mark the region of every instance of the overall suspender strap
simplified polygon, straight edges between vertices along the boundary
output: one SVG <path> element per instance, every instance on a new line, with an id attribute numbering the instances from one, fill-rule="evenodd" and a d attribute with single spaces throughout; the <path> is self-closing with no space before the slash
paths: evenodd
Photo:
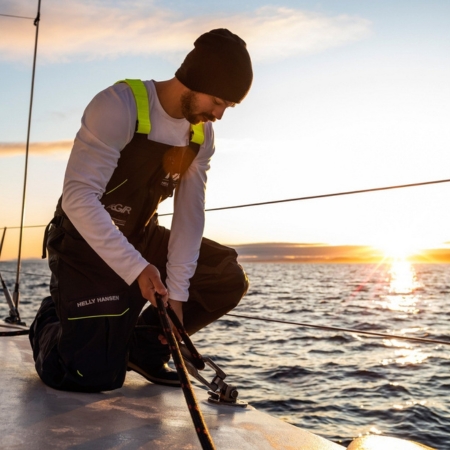
<path id="1" fill-rule="evenodd" d="M 137 125 L 136 132 L 149 135 L 151 129 L 150 114 L 147 89 L 142 81 L 137 79 L 127 79 L 116 82 L 118 83 L 125 82 L 131 89 L 135 98 L 137 111 Z M 195 125 L 191 125 L 191 132 L 190 141 L 201 146 L 205 139 L 204 135 L 203 124 L 200 123 Z"/>
<path id="2" fill-rule="evenodd" d="M 191 125 L 191 142 L 201 145 L 203 144 L 205 138 L 204 135 L 203 127 L 203 123 L 200 123 L 195 125 Z"/>
<path id="3" fill-rule="evenodd" d="M 126 79 L 116 82 L 118 83 L 125 82 L 131 89 L 133 93 L 136 103 L 137 113 L 137 125 L 136 132 L 139 133 L 148 135 L 151 130 L 150 113 L 149 108 L 148 95 L 147 90 L 144 84 L 141 80 L 133 79 Z"/>

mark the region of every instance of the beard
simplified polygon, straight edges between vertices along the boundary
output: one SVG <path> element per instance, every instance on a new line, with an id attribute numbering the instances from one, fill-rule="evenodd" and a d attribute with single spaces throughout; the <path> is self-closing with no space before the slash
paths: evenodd
<path id="1" fill-rule="evenodd" d="M 196 92 L 192 91 L 188 91 L 181 95 L 181 107 L 182 113 L 186 120 L 190 123 L 194 125 L 200 123 L 200 122 L 215 121 L 215 117 L 210 114 L 206 112 L 198 112 Z"/>

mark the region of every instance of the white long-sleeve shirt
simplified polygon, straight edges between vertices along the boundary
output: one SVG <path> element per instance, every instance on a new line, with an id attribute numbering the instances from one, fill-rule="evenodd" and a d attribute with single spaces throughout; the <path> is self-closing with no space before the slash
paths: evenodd
<path id="1" fill-rule="evenodd" d="M 65 174 L 62 207 L 69 218 L 84 239 L 113 270 L 129 284 L 133 283 L 148 263 L 115 226 L 100 200 L 117 165 L 121 150 L 130 142 L 134 135 L 137 115 L 135 100 L 130 88 L 123 82 L 100 92 L 87 107 L 82 118 L 81 127 L 76 136 Z M 186 301 L 188 297 L 189 280 L 195 272 L 204 225 L 204 214 L 205 192 L 210 159 L 214 152 L 214 140 L 212 123 L 204 123 L 205 141 L 201 146 L 198 154 L 183 176 L 175 192 L 174 211 L 169 244 L 166 282 L 170 299 Z M 153 81 L 145 81 L 149 97 L 150 117 L 152 126 L 148 139 L 174 146 L 185 146 L 189 144 L 190 124 L 186 119 L 174 119 L 165 112 L 159 101 Z"/>

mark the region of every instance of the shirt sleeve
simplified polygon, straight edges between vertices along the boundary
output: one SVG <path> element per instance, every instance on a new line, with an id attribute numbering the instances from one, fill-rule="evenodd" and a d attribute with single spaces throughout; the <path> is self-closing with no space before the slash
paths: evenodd
<path id="1" fill-rule="evenodd" d="M 83 238 L 110 267 L 129 285 L 132 284 L 148 263 L 116 227 L 100 201 L 108 182 L 117 166 L 120 152 L 133 137 L 136 118 L 136 105 L 130 89 L 123 83 L 111 87 L 99 93 L 88 105 L 82 118 L 81 128 L 76 136 L 65 174 L 62 208 Z"/>
<path id="2" fill-rule="evenodd" d="M 204 208 L 207 177 L 207 172 L 210 167 L 210 161 L 215 149 L 213 131 L 211 123 L 205 123 L 205 143 L 201 146 L 198 154 L 188 169 L 182 177 L 175 194 L 174 205 L 174 211 L 169 242 L 166 284 L 169 292 L 169 297 L 174 300 L 187 301 L 188 297 L 189 280 L 194 275 L 197 265 L 201 241 L 203 235 L 205 220 Z"/>

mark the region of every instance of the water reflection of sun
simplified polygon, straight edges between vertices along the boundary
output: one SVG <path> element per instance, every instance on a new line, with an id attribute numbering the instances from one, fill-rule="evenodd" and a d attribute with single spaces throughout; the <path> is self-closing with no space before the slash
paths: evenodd
<path id="1" fill-rule="evenodd" d="M 405 340 L 395 338 L 395 336 L 417 336 L 424 337 L 427 333 L 427 327 L 412 326 L 414 316 L 419 313 L 422 300 L 423 285 L 418 277 L 416 269 L 409 259 L 414 255 L 423 254 L 418 250 L 400 239 L 396 242 L 392 242 L 388 245 L 374 247 L 383 252 L 383 258 L 374 270 L 379 270 L 380 275 L 377 294 L 373 299 L 372 306 L 393 312 L 385 317 L 396 319 L 395 326 L 388 318 L 387 322 L 392 324 L 393 328 L 386 328 L 387 333 L 391 334 L 392 338 L 383 340 L 384 347 L 393 349 L 380 360 L 381 364 L 386 366 L 394 364 L 404 366 L 423 364 L 430 355 L 420 347 Z M 397 329 L 399 321 L 409 325 L 405 328 Z"/>
<path id="2" fill-rule="evenodd" d="M 421 289 L 421 284 L 417 277 L 414 267 L 410 262 L 405 259 L 398 258 L 385 261 L 388 266 L 385 293 L 380 297 L 382 307 L 389 310 L 402 312 L 408 314 L 417 314 L 419 311 L 417 303 L 419 299 L 418 294 Z"/>
<path id="3" fill-rule="evenodd" d="M 395 350 L 391 358 L 386 358 L 381 361 L 382 365 L 389 365 L 394 362 L 399 365 L 417 365 L 423 363 L 429 356 L 429 354 L 419 347 L 410 344 L 405 341 L 396 339 L 386 339 L 382 342 L 384 342 L 385 347 L 391 347 Z"/>
<path id="4" fill-rule="evenodd" d="M 404 237 L 397 235 L 377 247 L 383 252 L 384 256 L 383 263 L 389 266 L 389 282 L 388 295 L 401 295 L 405 296 L 413 294 L 419 286 L 414 268 L 408 259 L 416 254 L 421 253 L 417 248 L 412 245 L 409 240 Z M 394 299 L 391 300 L 396 303 Z"/>
<path id="5" fill-rule="evenodd" d="M 420 299 L 421 284 L 417 277 L 415 269 L 413 265 L 405 259 L 401 258 L 392 258 L 389 263 L 387 290 L 383 300 L 383 304 L 384 308 L 401 313 L 405 318 L 409 316 L 417 314 L 419 310 L 418 304 Z M 392 358 L 382 361 L 382 364 L 388 365 L 394 362 L 400 365 L 416 365 L 421 364 L 430 356 L 420 348 L 410 343 L 395 339 L 386 339 L 383 344 L 387 347 L 393 347 L 395 350 Z M 401 330 L 398 334 L 403 335 L 407 335 L 411 333 L 420 333 L 426 330 L 419 327 L 410 328 Z"/>
<path id="6" fill-rule="evenodd" d="M 396 295 L 400 294 L 407 295 L 412 294 L 419 286 L 415 270 L 411 263 L 406 260 L 402 259 L 398 259 L 391 261 L 389 274 L 390 278 L 389 293 Z"/>

